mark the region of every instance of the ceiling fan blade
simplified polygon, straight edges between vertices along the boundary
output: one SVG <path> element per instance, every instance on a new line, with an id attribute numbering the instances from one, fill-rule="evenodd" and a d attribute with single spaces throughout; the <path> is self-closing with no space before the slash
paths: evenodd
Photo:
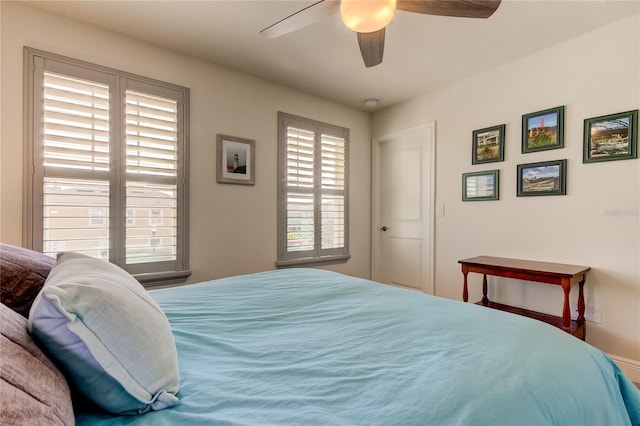
<path id="1" fill-rule="evenodd" d="M 266 28 L 261 31 L 262 35 L 269 38 L 274 38 L 300 29 L 308 26 L 320 20 L 325 17 L 335 14 L 340 10 L 340 2 L 336 0 L 321 0 L 303 9 L 288 16 Z"/>
<path id="2" fill-rule="evenodd" d="M 385 35 L 385 27 L 377 31 L 369 33 L 357 33 L 358 41 L 363 59 L 366 67 L 372 67 L 381 63 L 383 58 Z"/>
<path id="3" fill-rule="evenodd" d="M 488 18 L 496 11 L 502 0 L 397 0 L 396 9 L 416 13 L 454 17 L 481 18 Z"/>

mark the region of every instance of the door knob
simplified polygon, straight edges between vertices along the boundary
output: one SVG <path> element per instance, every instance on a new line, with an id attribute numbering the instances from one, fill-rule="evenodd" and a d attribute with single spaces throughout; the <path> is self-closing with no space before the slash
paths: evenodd
<path id="1" fill-rule="evenodd" d="M 386 232 L 388 228 L 387 226 L 382 226 L 380 229 L 384 232 Z"/>

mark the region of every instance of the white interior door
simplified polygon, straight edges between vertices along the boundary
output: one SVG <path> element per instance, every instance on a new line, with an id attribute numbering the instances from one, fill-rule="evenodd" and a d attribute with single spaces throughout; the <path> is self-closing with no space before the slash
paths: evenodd
<path id="1" fill-rule="evenodd" d="M 434 134 L 435 124 L 429 124 L 375 139 L 373 153 L 373 170 L 374 176 L 373 189 L 374 215 L 373 226 L 372 275 L 374 280 L 390 284 L 414 289 L 433 294 L 433 268 L 434 180 L 435 142 Z"/>

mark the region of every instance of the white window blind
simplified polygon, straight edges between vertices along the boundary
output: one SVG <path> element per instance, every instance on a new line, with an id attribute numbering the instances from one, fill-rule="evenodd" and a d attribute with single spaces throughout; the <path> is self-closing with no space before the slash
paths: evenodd
<path id="1" fill-rule="evenodd" d="M 337 127 L 280 112 L 279 118 L 280 150 L 279 219 L 279 255 L 278 264 L 301 263 L 332 260 L 347 259 L 349 255 L 348 249 L 347 174 L 347 159 L 348 129 Z"/>
<path id="2" fill-rule="evenodd" d="M 45 71 L 44 76 L 43 111 L 44 132 L 43 151 L 44 174 L 43 187 L 43 252 L 52 256 L 59 251 L 78 251 L 98 258 L 109 259 L 109 182 L 110 160 L 109 144 L 110 134 L 109 86 Z"/>
<path id="3" fill-rule="evenodd" d="M 126 91 L 126 173 L 127 177 L 126 190 L 126 210 L 136 218 L 127 222 L 126 231 L 126 260 L 128 264 L 176 260 L 177 253 L 177 177 L 178 165 L 177 150 L 177 101 L 132 91 Z"/>
<path id="4" fill-rule="evenodd" d="M 187 241 L 187 113 L 188 89 L 27 48 L 29 56 L 28 86 L 26 96 L 29 106 L 29 168 L 32 177 L 29 187 L 29 216 L 27 234 L 30 246 L 52 256 L 61 251 L 77 251 L 118 264 L 144 281 L 172 281 L 188 276 Z"/>
<path id="5" fill-rule="evenodd" d="M 321 134 L 321 183 L 322 187 L 321 210 L 321 249 L 335 249 L 343 247 L 345 243 L 345 159 L 346 141 L 342 138 L 326 134 Z"/>

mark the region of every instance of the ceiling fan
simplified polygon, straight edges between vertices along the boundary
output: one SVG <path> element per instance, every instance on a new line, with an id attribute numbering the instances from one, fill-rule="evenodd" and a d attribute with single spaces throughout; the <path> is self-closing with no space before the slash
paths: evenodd
<path id="1" fill-rule="evenodd" d="M 366 67 L 371 67 L 382 63 L 385 37 L 385 27 L 392 19 L 396 10 L 425 14 L 455 17 L 478 18 L 488 18 L 495 12 L 502 0 L 328 0 L 321 0 L 288 16 L 261 31 L 262 35 L 271 38 L 277 37 L 292 32 L 310 25 L 325 17 L 332 15 L 340 11 L 344 24 L 357 33 L 357 37 L 363 59 Z"/>

